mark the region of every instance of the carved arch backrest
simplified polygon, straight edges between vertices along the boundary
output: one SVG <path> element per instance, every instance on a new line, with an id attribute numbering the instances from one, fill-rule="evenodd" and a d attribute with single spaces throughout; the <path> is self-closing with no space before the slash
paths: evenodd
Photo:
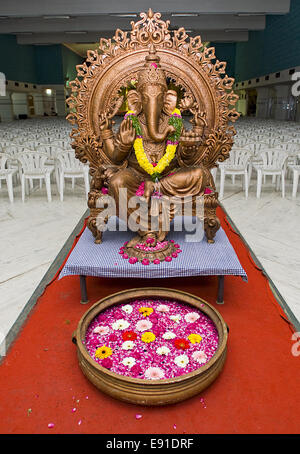
<path id="1" fill-rule="evenodd" d="M 88 51 L 86 61 L 77 67 L 77 78 L 69 84 L 72 92 L 67 101 L 71 111 L 67 117 L 74 127 L 71 134 L 77 158 L 84 162 L 89 162 L 92 169 L 103 163 L 107 163 L 108 159 L 103 153 L 99 136 L 99 124 L 98 120 L 100 111 L 114 111 L 118 101 L 118 94 L 122 86 L 127 86 L 132 79 L 136 79 L 139 71 L 143 66 L 150 45 L 154 46 L 157 54 L 160 58 L 160 64 L 166 75 L 185 91 L 186 95 L 191 96 L 193 100 L 193 106 L 205 112 L 207 124 L 204 134 L 205 140 L 199 158 L 206 167 L 211 168 L 228 157 L 233 142 L 234 128 L 229 124 L 239 117 L 234 107 L 238 97 L 232 90 L 234 80 L 225 74 L 226 63 L 218 61 L 213 47 L 206 48 L 199 37 L 189 37 L 183 28 L 170 32 L 169 21 L 162 21 L 160 13 L 153 13 L 150 9 L 147 13 L 140 13 L 141 19 L 137 23 L 131 22 L 132 29 L 129 33 L 117 30 L 113 39 L 100 39 L 99 51 Z M 194 166 L 200 162 L 193 162 Z"/>

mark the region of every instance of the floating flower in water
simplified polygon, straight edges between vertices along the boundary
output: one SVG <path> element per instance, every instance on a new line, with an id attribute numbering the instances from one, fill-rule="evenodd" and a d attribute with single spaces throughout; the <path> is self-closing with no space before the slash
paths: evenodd
<path id="1" fill-rule="evenodd" d="M 125 358 L 121 361 L 123 365 L 127 366 L 128 368 L 132 368 L 136 363 L 136 359 L 133 357 L 127 357 Z"/>
<path id="2" fill-rule="evenodd" d="M 164 371 L 161 369 L 157 367 L 149 367 L 145 372 L 145 378 L 148 379 L 153 380 L 162 379 L 164 376 Z"/>
<path id="3" fill-rule="evenodd" d="M 185 368 L 189 362 L 189 359 L 187 355 L 183 354 L 184 355 L 180 355 L 176 357 L 175 357 L 174 361 L 177 366 L 181 368 Z"/>
<path id="4" fill-rule="evenodd" d="M 122 333 L 122 339 L 125 341 L 129 341 L 129 340 L 133 341 L 136 340 L 137 336 L 137 334 L 135 332 L 131 331 L 126 331 Z"/>
<path id="5" fill-rule="evenodd" d="M 134 342 L 129 340 L 124 342 L 123 342 L 121 347 L 123 348 L 121 349 L 128 350 L 132 350 L 134 347 Z"/>
<path id="6" fill-rule="evenodd" d="M 181 315 L 177 314 L 178 315 L 171 315 L 170 318 L 171 320 L 177 323 L 179 323 L 181 319 Z"/>
<path id="7" fill-rule="evenodd" d="M 202 337 L 198 334 L 191 333 L 188 337 L 189 341 L 193 344 L 198 343 L 200 343 L 202 339 Z"/>
<path id="8" fill-rule="evenodd" d="M 139 312 L 145 317 L 146 317 L 153 313 L 153 308 L 149 307 L 141 307 L 140 309 L 139 307 Z"/>
<path id="9" fill-rule="evenodd" d="M 95 357 L 99 359 L 103 359 L 108 357 L 108 356 L 112 355 L 112 349 L 109 347 L 107 347 L 104 345 L 96 349 L 95 353 Z"/>
<path id="10" fill-rule="evenodd" d="M 135 365 L 131 367 L 131 373 L 135 376 L 143 375 L 142 374 L 142 369 L 140 365 L 136 364 Z"/>
<path id="11" fill-rule="evenodd" d="M 175 348 L 185 350 L 189 348 L 190 348 L 189 342 L 186 339 L 178 338 L 174 340 L 174 344 Z"/>
<path id="12" fill-rule="evenodd" d="M 201 364 L 205 363 L 207 360 L 207 356 L 204 351 L 195 351 L 194 353 L 193 351 L 192 357 L 194 360 Z"/>
<path id="13" fill-rule="evenodd" d="M 118 337 L 115 333 L 111 333 L 113 334 L 110 334 L 108 339 L 110 342 L 114 342 L 118 341 Z"/>
<path id="14" fill-rule="evenodd" d="M 104 358 L 101 363 L 101 366 L 105 367 L 103 368 L 111 369 L 111 368 L 113 365 L 113 361 L 109 358 Z"/>
<path id="15" fill-rule="evenodd" d="M 95 334 L 105 335 L 109 333 L 109 327 L 107 326 L 97 326 L 93 331 L 94 335 Z"/>
<path id="16" fill-rule="evenodd" d="M 170 340 L 175 338 L 176 336 L 173 332 L 169 331 L 168 331 L 164 333 L 162 337 L 167 340 Z"/>
<path id="17" fill-rule="evenodd" d="M 163 347 L 160 347 L 156 349 L 156 353 L 159 355 L 168 355 L 170 353 L 170 349 L 166 346 L 161 346 Z"/>
<path id="18" fill-rule="evenodd" d="M 146 343 L 148 343 L 153 342 L 156 338 L 155 334 L 151 332 L 146 332 L 141 336 L 141 340 Z"/>
<path id="19" fill-rule="evenodd" d="M 112 324 L 112 328 L 115 330 L 124 330 L 128 328 L 129 327 L 129 323 L 125 320 L 124 319 L 120 319 L 118 320 Z"/>
<path id="20" fill-rule="evenodd" d="M 169 308 L 168 306 L 164 304 L 160 304 L 156 309 L 156 311 L 164 313 L 169 312 Z"/>
<path id="21" fill-rule="evenodd" d="M 150 320 L 139 320 L 136 325 L 136 329 L 141 332 L 151 329 L 153 325 L 152 324 Z"/>
<path id="22" fill-rule="evenodd" d="M 187 323 L 193 323 L 199 319 L 200 315 L 198 313 L 194 312 L 189 312 L 191 313 L 186 314 L 184 318 Z"/>
<path id="23" fill-rule="evenodd" d="M 133 310 L 133 307 L 129 304 L 125 305 L 122 308 L 123 311 L 127 314 L 131 314 Z"/>

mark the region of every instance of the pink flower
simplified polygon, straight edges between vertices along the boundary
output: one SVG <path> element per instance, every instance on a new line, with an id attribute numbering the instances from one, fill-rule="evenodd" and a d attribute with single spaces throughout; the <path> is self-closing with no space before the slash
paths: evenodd
<path id="1" fill-rule="evenodd" d="M 141 332 L 146 331 L 152 328 L 152 324 L 150 320 L 139 320 L 136 325 L 136 329 Z"/>
<path id="2" fill-rule="evenodd" d="M 109 330 L 109 327 L 107 326 L 97 326 L 93 331 L 93 333 L 97 334 L 104 335 L 108 334 Z"/>
<path id="3" fill-rule="evenodd" d="M 113 363 L 111 359 L 109 358 L 105 358 L 101 361 L 101 365 L 105 368 L 110 369 L 113 365 Z"/>
<path id="4" fill-rule="evenodd" d="M 174 244 L 175 249 L 176 248 L 180 248 L 180 245 L 176 243 L 177 244 Z"/>
<path id="5" fill-rule="evenodd" d="M 164 304 L 160 304 L 156 309 L 159 313 L 160 312 L 164 313 L 169 312 L 169 308 L 168 306 Z"/>
<path id="6" fill-rule="evenodd" d="M 149 320 L 154 324 L 158 323 L 158 318 L 157 314 L 153 313 L 151 315 L 150 313 Z"/>
<path id="7" fill-rule="evenodd" d="M 181 249 L 176 249 L 178 250 L 175 252 L 180 253 L 183 251 Z"/>
<path id="8" fill-rule="evenodd" d="M 177 258 L 178 256 L 179 255 L 175 252 L 173 252 L 172 255 L 173 258 Z"/>
<path id="9" fill-rule="evenodd" d="M 207 355 L 202 351 L 196 351 L 192 354 L 192 358 L 196 361 L 201 364 L 205 363 L 207 359 Z"/>
<path id="10" fill-rule="evenodd" d="M 108 339 L 110 342 L 116 342 L 118 340 L 118 336 L 114 333 L 110 334 L 110 335 Z"/>
<path id="11" fill-rule="evenodd" d="M 128 259 L 128 255 L 126 253 L 122 255 L 123 260 L 124 259 Z"/>
<path id="12" fill-rule="evenodd" d="M 187 323 L 192 323 L 196 322 L 199 318 L 201 316 L 195 312 L 189 312 L 191 313 L 187 313 L 184 318 Z"/>
<path id="13" fill-rule="evenodd" d="M 172 261 L 172 257 L 171 256 L 167 256 L 166 258 L 165 256 L 165 261 L 167 262 L 171 262 Z"/>
<path id="14" fill-rule="evenodd" d="M 136 363 L 133 367 L 132 365 L 131 371 L 134 376 L 138 376 L 142 371 L 141 367 L 137 364 Z"/>
<path id="15" fill-rule="evenodd" d="M 160 260 L 158 259 L 156 259 L 152 262 L 155 264 L 160 264 Z"/>
<path id="16" fill-rule="evenodd" d="M 141 263 L 144 265 L 149 265 L 149 263 L 150 263 L 148 259 L 143 259 Z"/>
<path id="17" fill-rule="evenodd" d="M 104 187 L 102 187 L 101 190 L 102 194 L 108 194 L 108 188 Z"/>
<path id="18" fill-rule="evenodd" d="M 153 380 L 162 379 L 164 376 L 164 371 L 161 369 L 157 367 L 149 367 L 145 372 L 145 378 L 148 379 Z"/>
<path id="19" fill-rule="evenodd" d="M 212 189 L 211 190 L 208 186 L 207 188 L 205 188 L 204 194 L 211 194 L 213 192 Z"/>
<path id="20" fill-rule="evenodd" d="M 137 257 L 131 257 L 130 256 L 129 261 L 130 264 L 134 264 L 138 261 Z"/>

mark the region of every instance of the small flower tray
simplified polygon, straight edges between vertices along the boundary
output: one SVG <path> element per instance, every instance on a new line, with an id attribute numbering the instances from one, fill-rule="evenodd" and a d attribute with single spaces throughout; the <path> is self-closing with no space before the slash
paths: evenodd
<path id="1" fill-rule="evenodd" d="M 209 304 L 196 296 L 176 290 L 160 288 L 144 288 L 123 291 L 106 297 L 91 307 L 81 319 L 73 339 L 77 346 L 80 367 L 85 375 L 101 390 L 114 397 L 124 401 L 145 405 L 161 405 L 173 403 L 186 399 L 198 393 L 209 385 L 221 371 L 226 357 L 227 327 L 220 314 Z"/>

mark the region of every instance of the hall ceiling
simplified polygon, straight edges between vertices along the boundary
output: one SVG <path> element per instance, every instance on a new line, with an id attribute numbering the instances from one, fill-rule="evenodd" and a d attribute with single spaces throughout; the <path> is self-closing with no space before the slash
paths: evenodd
<path id="1" fill-rule="evenodd" d="M 116 29 L 131 30 L 130 22 L 139 20 L 139 11 L 147 11 L 151 7 L 153 11 L 161 11 L 163 20 L 170 20 L 170 28 L 184 27 L 192 36 L 200 34 L 203 41 L 224 42 L 248 41 L 248 32 L 252 30 L 264 30 L 266 23 L 266 14 L 288 14 L 290 7 L 290 0 L 180 0 L 163 0 L 159 1 L 143 0 L 129 0 L 125 1 L 115 0 L 106 1 L 100 0 L 52 0 L 48 2 L 39 0 L 0 0 L 0 34 L 15 34 L 19 44 L 46 44 L 65 43 L 83 56 L 90 44 L 98 42 L 100 37 L 108 38 L 113 36 Z"/>

